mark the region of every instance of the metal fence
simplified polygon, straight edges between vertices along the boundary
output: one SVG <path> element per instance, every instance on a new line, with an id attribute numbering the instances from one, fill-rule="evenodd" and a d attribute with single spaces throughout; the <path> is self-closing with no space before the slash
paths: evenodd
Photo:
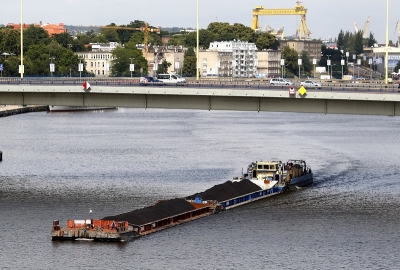
<path id="1" fill-rule="evenodd" d="M 0 85 L 55 85 L 66 86 L 70 85 L 75 86 L 81 86 L 86 81 L 90 83 L 92 87 L 99 86 L 137 87 L 175 87 L 198 88 L 232 89 L 287 90 L 292 87 L 296 89 L 300 87 L 299 82 L 292 86 L 275 86 L 269 85 L 269 81 L 236 81 L 200 80 L 189 80 L 185 83 L 148 83 L 144 84 L 139 82 L 139 78 L 55 78 L 51 78 L 47 77 L 39 78 L 36 77 L 32 78 L 27 77 L 23 78 L 9 77 L 0 78 Z M 328 91 L 361 92 L 379 92 L 396 93 L 400 90 L 398 83 L 386 85 L 381 83 L 346 83 L 342 82 L 336 83 L 329 82 L 325 83 L 323 81 L 322 87 L 318 89 L 316 88 L 307 88 L 308 91 Z"/>

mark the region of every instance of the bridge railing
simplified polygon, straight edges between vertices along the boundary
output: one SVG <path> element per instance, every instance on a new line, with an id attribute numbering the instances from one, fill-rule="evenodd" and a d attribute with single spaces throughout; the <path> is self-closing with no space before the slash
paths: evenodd
<path id="1" fill-rule="evenodd" d="M 62 78 L 42 77 L 39 78 L 35 77 L 32 78 L 28 77 L 22 78 L 8 77 L 0 78 L 0 85 L 38 85 L 81 86 L 86 80 L 93 86 L 107 86 L 130 87 L 175 87 L 198 88 L 234 89 L 273 90 L 288 90 L 292 87 L 296 89 L 300 87 L 299 82 L 292 86 L 283 85 L 281 86 L 271 85 L 266 81 L 227 81 L 189 80 L 185 83 L 174 83 L 170 84 L 158 83 L 151 83 L 143 84 L 139 82 L 139 78 L 98 78 L 94 77 L 86 78 L 71 78 L 67 77 Z M 398 84 L 392 84 L 388 85 L 372 83 L 323 83 L 321 88 L 307 88 L 307 90 L 316 91 L 328 91 L 359 92 L 382 92 L 393 93 L 399 91 Z"/>

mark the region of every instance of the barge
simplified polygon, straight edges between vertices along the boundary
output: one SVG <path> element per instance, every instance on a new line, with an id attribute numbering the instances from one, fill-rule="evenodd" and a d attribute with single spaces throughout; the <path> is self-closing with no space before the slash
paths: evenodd
<path id="1" fill-rule="evenodd" d="M 191 221 L 255 201 L 280 194 L 289 189 L 311 185 L 313 181 L 313 173 L 304 160 L 289 160 L 286 164 L 279 161 L 265 161 L 253 162 L 248 166 L 246 174 L 242 172 L 242 176 L 218 185 L 199 193 L 194 194 L 185 198 L 178 198 L 159 201 L 151 206 L 112 216 L 108 216 L 101 219 L 68 220 L 65 228 L 60 227 L 59 220 L 54 220 L 51 232 L 52 240 L 81 240 L 104 241 L 126 241 L 184 223 Z"/>
<path id="2" fill-rule="evenodd" d="M 94 111 L 113 110 L 118 108 L 116 107 L 98 107 L 80 106 L 54 106 L 52 105 L 48 107 L 49 112 L 66 112 L 85 111 Z"/>

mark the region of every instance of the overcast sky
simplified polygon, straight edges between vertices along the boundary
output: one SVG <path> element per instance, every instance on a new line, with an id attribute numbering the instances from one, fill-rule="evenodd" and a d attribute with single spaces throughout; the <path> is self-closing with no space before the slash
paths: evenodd
<path id="1" fill-rule="evenodd" d="M 69 25 L 106 25 L 113 22 L 118 25 L 126 24 L 134 20 L 143 20 L 154 26 L 169 27 L 196 27 L 196 0 L 178 0 L 170 1 L 152 0 L 138 1 L 116 0 L 109 1 L 95 0 L 23 0 L 23 23 L 63 23 Z M 340 30 L 347 31 L 354 31 L 354 22 L 358 24 L 359 29 L 363 29 L 369 15 L 370 21 L 368 32 L 372 32 L 379 43 L 385 43 L 386 21 L 386 0 L 339 0 L 333 1 L 311 0 L 305 0 L 301 3 L 308 9 L 307 16 L 307 26 L 312 33 L 311 37 L 325 39 L 337 36 Z M 212 22 L 241 23 L 251 28 L 252 16 L 252 9 L 256 6 L 263 6 L 267 8 L 295 8 L 296 1 L 282 0 L 278 1 L 254 0 L 199 0 L 199 18 L 200 28 L 206 28 Z M 286 35 L 291 35 L 295 33 L 300 21 L 300 16 L 261 16 L 259 20 L 262 27 L 268 25 L 276 29 L 284 27 Z M 20 1 L 15 0 L 11 1 L 0 0 L 1 8 L 0 24 L 19 23 L 20 19 Z M 400 19 L 400 0 L 389 0 L 389 40 L 396 40 L 395 31 L 396 22 Z"/>

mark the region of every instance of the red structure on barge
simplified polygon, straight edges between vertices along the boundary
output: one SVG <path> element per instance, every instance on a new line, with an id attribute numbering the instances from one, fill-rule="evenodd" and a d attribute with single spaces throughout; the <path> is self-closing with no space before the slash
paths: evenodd
<path id="1" fill-rule="evenodd" d="M 51 235 L 53 240 L 83 240 L 106 241 L 125 241 L 177 225 L 210 215 L 221 210 L 221 206 L 215 201 L 205 201 L 199 202 L 182 199 L 173 199 L 171 200 L 160 201 L 154 205 L 115 216 L 106 217 L 102 219 L 68 220 L 66 228 L 60 228 L 58 220 L 53 221 L 53 225 Z"/>

